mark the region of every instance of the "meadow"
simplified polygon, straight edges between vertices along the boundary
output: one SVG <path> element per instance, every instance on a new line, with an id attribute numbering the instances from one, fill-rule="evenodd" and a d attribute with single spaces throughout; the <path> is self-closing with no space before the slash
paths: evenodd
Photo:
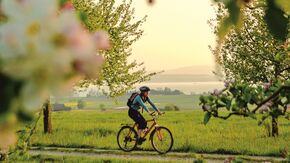
<path id="1" fill-rule="evenodd" d="M 290 124 L 288 120 L 284 119 L 279 119 L 279 127 L 280 134 L 277 138 L 267 137 L 265 128 L 257 125 L 257 121 L 249 118 L 237 117 L 233 117 L 226 121 L 219 119 L 213 119 L 206 125 L 202 124 L 204 112 L 197 110 L 170 111 L 158 119 L 159 125 L 168 127 L 172 131 L 175 143 L 172 150 L 178 152 L 216 153 L 223 154 L 261 155 L 274 156 L 279 156 L 282 149 L 290 149 Z M 31 146 L 44 146 L 92 148 L 109 149 L 118 149 L 116 138 L 117 133 L 121 126 L 121 123 L 132 123 L 132 121 L 127 115 L 127 109 L 121 110 L 109 110 L 105 111 L 95 110 L 74 110 L 67 112 L 53 112 L 52 117 L 53 133 L 47 135 L 43 133 L 43 123 L 39 120 L 36 133 L 31 137 Z M 146 150 L 153 150 L 148 140 L 141 147 Z M 148 120 L 150 118 L 145 112 L 144 114 Z"/>

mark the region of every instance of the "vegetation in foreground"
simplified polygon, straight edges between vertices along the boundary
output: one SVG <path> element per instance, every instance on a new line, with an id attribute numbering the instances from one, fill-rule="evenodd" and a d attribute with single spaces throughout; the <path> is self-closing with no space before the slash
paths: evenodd
<path id="1" fill-rule="evenodd" d="M 279 122 L 281 134 L 277 137 L 273 138 L 267 137 L 267 133 L 265 127 L 257 126 L 257 121 L 240 117 L 234 117 L 226 121 L 218 119 L 213 119 L 206 127 L 203 123 L 203 112 L 199 111 L 182 111 L 176 112 L 172 111 L 167 113 L 159 119 L 159 124 L 168 127 L 172 132 L 175 140 L 173 150 L 179 152 L 192 152 L 230 154 L 257 155 L 280 156 L 280 151 L 290 149 L 290 131 L 289 122 L 281 118 Z M 111 149 L 118 149 L 116 138 L 117 133 L 122 123 L 133 123 L 127 115 L 126 108 L 122 111 L 109 111 L 103 112 L 90 110 L 76 110 L 68 112 L 53 112 L 52 116 L 53 128 L 52 134 L 47 135 L 43 134 L 43 125 L 41 121 L 38 125 L 36 133 L 32 136 L 31 145 L 36 146 L 80 147 Z M 149 142 L 145 142 L 141 147 L 147 150 L 153 150 Z"/>
<path id="2" fill-rule="evenodd" d="M 48 163 L 51 162 L 56 163 L 61 162 L 61 163 L 65 162 L 76 163 L 82 162 L 91 163 L 130 163 L 134 162 L 145 163 L 158 163 L 163 162 L 165 161 L 157 160 L 140 160 L 125 158 L 120 159 L 119 157 L 118 159 L 112 158 L 108 159 L 108 158 L 97 157 L 89 156 L 85 157 L 77 156 L 61 156 L 43 155 L 35 155 L 37 156 L 33 156 L 26 158 L 18 159 L 17 162 L 22 163 L 35 163 L 44 162 Z M 165 162 L 172 163 L 180 162 L 182 161 L 178 161 L 174 160 L 176 161 L 167 161 Z"/>

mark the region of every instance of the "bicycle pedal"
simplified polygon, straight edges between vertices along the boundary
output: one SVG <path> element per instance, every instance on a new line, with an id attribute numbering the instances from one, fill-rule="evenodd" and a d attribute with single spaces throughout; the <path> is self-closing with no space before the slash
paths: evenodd
<path id="1" fill-rule="evenodd" d="M 138 139 L 137 140 L 137 144 L 140 145 L 145 141 L 146 141 L 146 138 L 140 138 Z"/>

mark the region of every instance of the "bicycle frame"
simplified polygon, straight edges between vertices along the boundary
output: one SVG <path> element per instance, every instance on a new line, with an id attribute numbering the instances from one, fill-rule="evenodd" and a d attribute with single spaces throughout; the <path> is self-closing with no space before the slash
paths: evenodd
<path id="1" fill-rule="evenodd" d="M 144 138 L 150 133 L 153 128 L 157 128 L 157 130 L 159 125 L 157 123 L 156 119 L 154 118 L 150 120 L 145 121 L 148 122 L 153 122 L 149 129 L 145 132 L 142 138 Z M 138 124 L 137 123 L 133 123 L 135 124 L 131 127 L 134 128 L 132 129 L 137 128 Z M 158 138 L 161 139 L 162 139 L 162 136 L 159 132 L 158 134 Z M 130 136 L 132 132 L 130 129 L 130 133 L 129 131 L 128 136 Z"/>

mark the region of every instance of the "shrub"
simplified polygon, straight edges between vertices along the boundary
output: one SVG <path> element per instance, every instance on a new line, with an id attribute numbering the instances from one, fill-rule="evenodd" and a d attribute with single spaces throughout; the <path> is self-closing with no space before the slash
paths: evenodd
<path id="1" fill-rule="evenodd" d="M 85 102 L 83 100 L 79 100 L 77 104 L 78 109 L 83 109 L 85 106 Z"/>
<path id="2" fill-rule="evenodd" d="M 102 111 L 106 111 L 105 105 L 104 104 L 100 104 L 99 107 L 100 110 Z"/>
<path id="3" fill-rule="evenodd" d="M 180 111 L 180 108 L 177 106 L 173 104 L 168 104 L 170 105 L 166 105 L 163 110 L 166 111 Z"/>

